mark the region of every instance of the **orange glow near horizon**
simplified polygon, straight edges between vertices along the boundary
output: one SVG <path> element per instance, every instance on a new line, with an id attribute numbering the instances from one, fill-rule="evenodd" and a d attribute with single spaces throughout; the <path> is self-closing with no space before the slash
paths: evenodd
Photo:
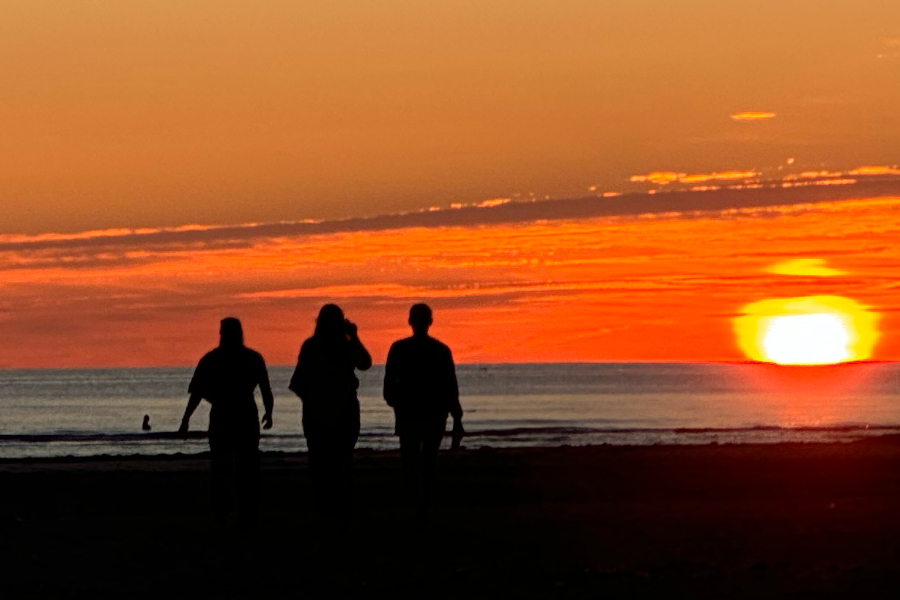
<path id="1" fill-rule="evenodd" d="M 230 314 L 244 320 L 247 341 L 273 364 L 291 364 L 322 303 L 337 302 L 360 327 L 360 335 L 380 362 L 392 341 L 408 334 L 406 311 L 415 302 L 428 301 L 435 310 L 434 334 L 449 344 L 459 362 L 698 361 L 741 361 L 759 351 L 757 326 L 749 344 L 736 342 L 732 320 L 736 315 L 756 319 L 797 314 L 846 314 L 861 337 L 848 346 L 854 359 L 900 360 L 900 314 L 896 283 L 900 278 L 900 199 L 885 198 L 689 214 L 671 213 L 488 225 L 428 227 L 258 238 L 252 225 L 203 242 L 176 232 L 161 240 L 140 234 L 29 243 L 25 238 L 0 245 L 0 335 L 14 351 L 0 355 L 0 367 L 42 367 L 188 365 L 217 342 L 217 320 Z M 742 310 L 753 299 L 854 298 L 820 301 L 826 309 L 796 309 L 770 303 Z M 776 342 L 796 327 L 787 322 L 772 333 Z M 869 316 L 877 316 L 880 335 L 876 341 Z"/>
<path id="2" fill-rule="evenodd" d="M 739 345 L 749 359 L 761 362 L 770 362 L 783 365 L 823 365 L 871 359 L 874 346 L 878 340 L 877 315 L 851 299 L 833 296 L 806 297 L 763 300 L 744 306 L 743 315 L 733 320 Z"/>

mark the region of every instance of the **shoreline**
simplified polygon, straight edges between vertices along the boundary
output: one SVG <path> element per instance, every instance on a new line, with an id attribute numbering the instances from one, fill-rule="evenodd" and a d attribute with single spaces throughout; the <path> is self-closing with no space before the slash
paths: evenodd
<path id="1" fill-rule="evenodd" d="M 816 447 L 822 448 L 864 445 L 881 446 L 900 449 L 900 433 L 886 433 L 858 439 L 842 441 L 823 441 L 729 442 L 629 444 L 576 444 L 504 446 L 482 446 L 474 448 L 464 447 L 451 451 L 443 445 L 439 456 L 455 458 L 487 453 L 507 455 L 526 455 L 550 453 L 557 451 L 581 451 L 586 453 L 643 451 L 660 452 L 682 450 L 687 451 L 709 449 L 766 449 L 776 452 L 789 452 L 793 449 Z M 181 452 L 148 454 L 101 454 L 81 456 L 72 455 L 56 456 L 33 456 L 17 458 L 0 457 L 0 472 L 7 466 L 25 466 L 95 464 L 122 462 L 130 464 L 144 462 L 186 462 L 209 459 L 209 449 L 192 453 Z M 307 452 L 302 450 L 292 451 L 269 450 L 260 452 L 261 462 L 296 461 L 305 462 Z M 360 460 L 367 461 L 381 457 L 399 458 L 399 441 L 397 447 L 390 449 L 356 448 L 354 452 L 354 461 Z M 206 435 L 198 432 L 191 435 L 192 439 L 206 439 Z"/>
<path id="2" fill-rule="evenodd" d="M 870 359 L 850 360 L 824 364 L 784 364 L 746 359 L 718 359 L 681 361 L 677 360 L 589 360 L 575 361 L 463 362 L 456 363 L 456 367 L 475 368 L 486 366 L 507 366 L 524 365 L 528 366 L 565 365 L 758 365 L 789 369 L 816 369 L 839 368 L 858 365 L 900 364 L 900 359 Z M 142 370 L 193 370 L 196 366 L 195 362 L 182 365 L 102 366 L 75 366 L 53 367 L 44 366 L 30 367 L 22 367 L 0 366 L 0 372 L 48 372 Z M 272 363 L 267 366 L 273 368 L 294 369 L 296 362 L 282 364 Z M 373 362 L 373 367 L 384 367 L 385 363 Z"/>
<path id="3" fill-rule="evenodd" d="M 787 428 L 772 426 L 762 426 L 742 428 L 602 429 L 559 427 L 469 432 L 459 453 L 485 450 L 509 452 L 547 450 L 560 447 L 587 448 L 707 447 L 724 446 L 761 446 L 850 444 L 881 441 L 900 440 L 900 426 L 890 425 L 878 426 L 844 425 L 836 426 Z M 110 460 L 162 460 L 184 456 L 198 456 L 208 452 L 206 431 L 197 431 L 185 436 L 169 432 L 146 434 L 37 434 L 0 435 L 0 465 L 35 462 Z M 261 439 L 261 456 L 305 455 L 305 439 L 301 432 L 285 435 L 264 435 Z M 397 451 L 399 443 L 394 435 L 380 433 L 368 436 L 363 434 L 355 451 L 359 455 Z M 37 448 L 43 444 L 55 444 L 53 454 L 28 452 L 29 447 Z M 558 439 L 541 441 L 541 436 Z"/>

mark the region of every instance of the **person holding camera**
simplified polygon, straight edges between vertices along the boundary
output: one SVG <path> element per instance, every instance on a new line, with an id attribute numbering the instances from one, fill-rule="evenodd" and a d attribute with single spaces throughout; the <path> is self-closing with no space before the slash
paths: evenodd
<path id="1" fill-rule="evenodd" d="M 360 409 L 357 393 L 359 383 L 354 369 L 367 370 L 372 366 L 371 356 L 359 339 L 357 326 L 345 318 L 342 310 L 336 304 L 327 304 L 320 309 L 313 335 L 302 344 L 297 363 L 289 387 L 302 401 L 302 425 L 308 448 L 308 462 L 320 508 L 336 517 L 347 516 L 350 508 L 352 458 L 360 430 Z"/>

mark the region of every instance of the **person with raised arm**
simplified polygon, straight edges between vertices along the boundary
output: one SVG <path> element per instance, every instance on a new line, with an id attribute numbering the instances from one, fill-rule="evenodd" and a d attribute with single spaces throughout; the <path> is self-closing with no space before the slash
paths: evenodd
<path id="1" fill-rule="evenodd" d="M 302 425 L 308 448 L 308 463 L 313 480 L 320 510 L 344 521 L 349 514 L 351 497 L 351 473 L 353 454 L 360 432 L 360 407 L 357 395 L 359 383 L 354 370 L 368 370 L 372 365 L 371 356 L 359 339 L 357 326 L 345 318 L 342 310 L 336 304 L 326 304 L 320 310 L 313 335 L 303 342 L 289 388 L 300 397 L 302 405 Z"/>
<path id="2" fill-rule="evenodd" d="M 263 429 L 272 428 L 274 399 L 263 356 L 244 345 L 242 326 L 238 319 L 231 317 L 221 320 L 219 346 L 206 354 L 198 363 L 188 389 L 190 396 L 179 431 L 182 435 L 188 432 L 191 417 L 203 398 L 211 403 L 209 423 L 209 441 L 211 453 L 213 507 L 217 521 L 224 524 L 232 505 L 232 483 L 237 492 L 238 518 L 244 524 L 253 525 L 257 519 L 260 423 L 254 391 L 259 386 L 265 411 L 262 421 Z"/>

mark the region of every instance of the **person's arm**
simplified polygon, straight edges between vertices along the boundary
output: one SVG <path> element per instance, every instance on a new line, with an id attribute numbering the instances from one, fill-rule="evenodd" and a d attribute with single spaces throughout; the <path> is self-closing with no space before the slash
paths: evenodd
<path id="1" fill-rule="evenodd" d="M 447 386 L 449 394 L 449 411 L 453 418 L 453 425 L 451 437 L 451 450 L 459 450 L 465 432 L 462 421 L 463 410 L 459 401 L 459 391 L 454 362 L 452 356 L 452 352 L 447 348 Z"/>
<path id="2" fill-rule="evenodd" d="M 452 354 L 448 347 L 447 352 L 447 362 L 446 366 L 447 372 L 447 379 L 446 383 L 449 403 L 449 411 L 454 421 L 453 429 L 454 433 L 463 433 L 462 421 L 463 411 L 459 399 L 458 381 L 456 376 L 455 365 Z"/>
<path id="3" fill-rule="evenodd" d="M 347 332 L 350 341 L 353 354 L 354 366 L 361 371 L 368 370 L 372 365 L 372 360 L 371 356 L 358 337 L 358 329 L 356 325 L 347 320 Z"/>
<path id="4" fill-rule="evenodd" d="M 271 388 L 265 362 L 260 354 L 260 370 L 258 383 L 260 390 L 265 411 L 265 413 L 262 419 L 263 429 L 271 429 L 273 425 L 273 419 L 274 397 Z"/>
<path id="5" fill-rule="evenodd" d="M 396 361 L 397 351 L 395 345 L 392 345 L 388 353 L 385 369 L 383 388 L 383 397 L 388 405 L 396 408 L 398 400 L 397 395 L 396 368 Z"/>
<path id="6" fill-rule="evenodd" d="M 202 400 L 202 394 L 193 391 L 190 395 L 182 420 L 179 430 L 179 433 L 187 433 L 189 429 L 189 422 L 192 415 Z"/>
<path id="7" fill-rule="evenodd" d="M 202 400 L 205 394 L 204 394 L 207 366 L 206 356 L 198 363 L 188 388 L 189 398 L 178 433 L 186 433 L 189 428 L 189 422 L 191 417 Z"/>
<path id="8" fill-rule="evenodd" d="M 292 391 L 302 400 L 305 394 L 304 386 L 305 382 L 305 376 L 306 358 L 304 355 L 306 346 L 305 342 L 301 347 L 298 356 L 297 364 L 293 373 L 288 387 Z"/>

